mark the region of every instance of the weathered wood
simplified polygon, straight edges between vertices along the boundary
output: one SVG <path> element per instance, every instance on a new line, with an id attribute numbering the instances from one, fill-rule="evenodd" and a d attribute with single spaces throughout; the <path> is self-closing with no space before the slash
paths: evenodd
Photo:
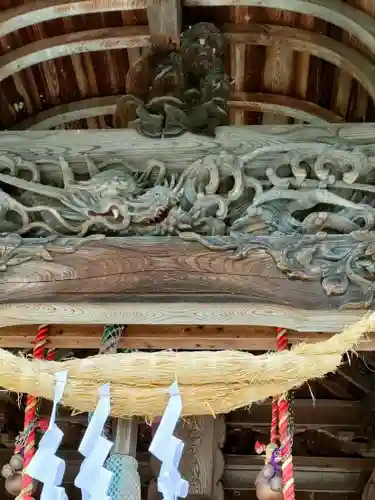
<path id="1" fill-rule="evenodd" d="M 265 112 L 275 112 L 313 124 L 320 125 L 343 122 L 343 120 L 340 116 L 316 104 L 299 99 L 278 95 L 258 93 L 243 93 L 238 92 L 232 95 L 231 99 L 228 103 L 229 109 L 234 109 Z M 23 121 L 11 128 L 13 130 L 47 130 L 77 120 L 100 116 L 110 115 L 115 113 L 116 105 L 121 96 L 109 96 L 105 97 L 98 97 L 56 106 L 48 110 L 41 112 L 34 116 Z"/>
<path id="2" fill-rule="evenodd" d="M 351 459 L 316 457 L 297 457 L 293 459 L 294 465 L 295 483 L 296 491 L 300 491 L 321 492 L 326 491 L 338 493 L 361 492 L 369 476 L 372 472 L 372 462 L 375 466 L 375 459 Z M 225 455 L 225 462 L 224 485 L 224 489 L 249 490 L 254 489 L 254 483 L 259 470 L 263 463 L 261 457 L 234 455 Z"/>
<path id="3" fill-rule="evenodd" d="M 244 24 L 226 24 L 223 28 L 223 33 L 231 44 L 232 57 L 238 62 L 233 65 L 233 76 L 235 80 L 235 89 L 242 90 L 241 62 L 246 45 L 263 45 L 267 47 L 280 44 L 290 46 L 293 50 L 304 54 L 308 52 L 338 67 L 355 79 L 367 90 L 371 97 L 375 99 L 375 70 L 369 59 L 364 56 L 358 51 L 322 34 L 290 27 L 265 24 L 242 23 Z M 52 128 L 67 122 L 97 116 L 101 116 L 114 113 L 119 96 L 108 96 L 85 100 L 57 106 L 34 116 L 20 123 L 13 128 L 17 130 L 24 130 L 30 128 L 37 130 Z M 331 122 L 340 122 L 340 116 L 313 103 L 280 95 L 254 94 L 247 94 L 239 92 L 243 96 L 244 106 L 253 111 L 276 112 L 310 123 L 317 123 L 317 119 Z M 243 113 L 240 102 L 236 101 L 232 103 L 232 108 L 239 109 L 233 115 L 242 117 L 238 124 L 243 124 Z M 244 21 L 240 10 L 238 21 Z M 117 4 L 111 4 L 107 7 L 115 9 Z M 127 51 L 137 50 L 133 48 Z M 137 56 L 132 62 L 136 62 Z"/>
<path id="4" fill-rule="evenodd" d="M 316 400 L 302 399 L 295 399 L 294 404 L 295 408 L 294 417 L 294 422 L 297 429 L 300 430 L 304 428 L 311 430 L 324 429 L 334 433 L 339 429 L 344 430 L 354 430 L 359 428 L 361 424 L 361 418 L 362 412 L 361 403 L 357 401 Z M 271 412 L 271 402 L 267 401 L 261 404 L 253 404 L 249 410 L 237 410 L 227 415 L 226 418 L 227 425 L 233 427 L 260 428 L 269 427 Z"/>
<path id="5" fill-rule="evenodd" d="M 77 15 L 90 14 L 104 12 L 115 12 L 146 8 L 146 0 L 100 0 L 99 2 L 94 0 L 73 0 L 68 2 L 65 0 L 30 0 L 14 7 L 4 10 L 0 14 L 0 36 L 4 36 L 8 34 L 34 24 L 61 18 Z"/>
<path id="6" fill-rule="evenodd" d="M 113 453 L 117 453 L 134 457 L 136 456 L 137 439 L 138 425 L 138 421 L 135 417 L 130 419 L 116 419 L 114 427 L 114 436 L 115 444 L 113 449 Z"/>
<path id="7" fill-rule="evenodd" d="M 223 151 L 234 153 L 257 151 L 261 148 L 270 147 L 269 154 L 266 158 L 255 156 L 252 161 L 255 168 L 267 168 L 272 160 L 280 157 L 280 150 L 270 148 L 283 145 L 289 146 L 294 143 L 323 143 L 340 146 L 340 142 L 348 146 L 365 145 L 370 169 L 375 167 L 375 147 L 371 147 L 375 141 L 375 125 L 367 124 L 334 124 L 327 126 L 306 125 L 284 126 L 264 126 L 224 127 L 218 128 L 216 138 L 209 138 L 187 134 L 180 138 L 157 140 L 143 137 L 133 130 L 105 130 L 5 132 L 0 132 L 0 143 L 1 151 L 12 154 L 16 151 L 25 160 L 39 163 L 51 175 L 61 175 L 61 168 L 57 161 L 60 155 L 64 156 L 75 173 L 87 173 L 87 165 L 83 154 L 93 155 L 96 159 L 104 161 L 110 157 L 125 161 L 140 170 L 145 170 L 149 159 L 163 160 L 172 171 L 181 172 L 193 162 L 210 154 L 218 154 Z"/>
<path id="8" fill-rule="evenodd" d="M 295 457 L 294 460 L 297 491 L 340 493 L 361 493 L 375 466 L 375 459 L 308 457 Z M 224 475 L 224 484 L 225 490 L 249 491 L 254 489 L 255 478 L 264 462 L 262 456 L 224 455 L 225 470 Z M 82 462 L 82 458 L 77 451 L 63 450 L 58 454 L 67 461 L 67 468 L 63 483 L 72 484 Z M 140 452 L 137 457 L 142 485 L 148 484 L 152 477 L 152 473 L 149 463 L 149 454 Z M 7 463 L 11 457 L 12 450 L 0 450 L 0 463 Z"/>
<path id="9" fill-rule="evenodd" d="M 267 24 L 244 23 L 242 20 L 242 24 L 224 24 L 223 31 L 225 35 L 232 44 L 255 45 L 260 45 L 268 47 L 280 44 L 287 46 L 299 53 L 308 53 L 328 62 L 341 69 L 353 78 L 358 80 L 368 92 L 373 99 L 375 98 L 375 86 L 373 82 L 375 69 L 370 60 L 359 51 L 327 36 L 307 29 L 298 29 L 293 27 Z M 306 92 L 301 93 L 304 96 Z"/>
<path id="10" fill-rule="evenodd" d="M 119 348 L 144 349 L 155 349 L 214 350 L 235 349 L 255 351 L 267 351 L 275 348 L 275 328 L 266 326 L 198 325 L 140 325 L 133 324 L 128 327 L 127 334 L 120 339 Z M 94 324 L 80 324 L 74 325 L 64 324 L 56 325 L 50 327 L 48 338 L 48 346 L 60 349 L 97 349 L 102 337 L 103 326 Z M 35 332 L 38 325 L 18 326 L 0 328 L 0 348 L 12 348 L 27 349 L 32 348 L 35 342 Z M 289 330 L 288 335 L 288 341 L 292 346 L 301 342 L 313 343 L 320 342 L 328 339 L 331 334 L 322 332 L 300 332 Z M 357 347 L 356 351 L 375 351 L 375 334 L 371 333 Z"/>
<path id="11" fill-rule="evenodd" d="M 256 325 L 276 327 L 282 325 L 287 328 L 305 332 L 316 330 L 328 332 L 338 332 L 351 324 L 363 319 L 363 312 L 359 310 L 344 311 L 324 310 L 317 312 L 313 310 L 302 310 L 291 307 L 275 306 L 264 304 L 216 302 L 212 304 L 205 302 L 180 303 L 162 302 L 138 303 L 110 302 L 99 304 L 92 302 L 44 302 L 35 302 L 0 305 L 0 327 L 19 325 L 28 325 L 37 323 L 76 324 L 88 325 L 93 324 L 125 324 L 153 325 L 157 324 L 172 325 L 178 325 L 192 323 L 199 325 Z"/>
<path id="12" fill-rule="evenodd" d="M 35 227 L 44 234 L 85 235 L 89 230 L 121 235 L 121 238 L 91 239 L 67 238 L 58 240 L 21 238 L 13 236 L 0 240 L 3 267 L 0 300 L 4 304 L 37 303 L 82 305 L 81 311 L 87 310 L 87 302 L 104 301 L 113 303 L 105 309 L 116 314 L 114 303 L 137 303 L 129 317 L 136 318 L 146 302 L 174 304 L 174 320 L 164 318 L 173 311 L 169 307 L 162 321 L 177 323 L 204 323 L 208 320 L 195 318 L 213 314 L 208 305 L 229 302 L 226 306 L 211 323 L 220 324 L 231 310 L 231 322 L 274 325 L 276 321 L 290 328 L 332 331 L 334 324 L 326 320 L 325 312 L 330 311 L 331 318 L 342 318 L 333 330 L 338 330 L 349 320 L 360 318 L 361 312 L 353 309 L 373 306 L 375 290 L 372 256 L 375 238 L 372 222 L 374 187 L 366 179 L 375 166 L 374 125 L 333 125 L 329 127 L 243 127 L 221 128 L 214 139 L 191 136 L 160 141 L 143 138 L 133 131 L 113 131 L 105 133 L 5 133 L 0 136 L 3 168 L 12 170 L 12 175 L 0 173 L 0 182 L 23 191 L 22 195 L 4 193 L 3 213 L 17 211 L 22 224 L 4 217 L 2 231 L 27 235 Z M 135 173 L 112 177 L 110 169 L 100 172 L 110 157 L 115 164 L 131 164 L 132 170 L 146 171 L 147 187 Z M 36 178 L 33 182 L 17 177 L 21 165 Z M 73 176 L 90 170 L 90 180 L 84 183 Z M 6 325 L 11 314 L 8 307 L 1 313 Z M 311 324 L 306 310 L 319 312 Z M 301 167 L 306 161 L 311 166 L 312 174 Z M 34 322 L 32 314 L 19 322 Z M 338 312 L 342 306 L 347 306 L 354 311 Z M 55 187 L 62 175 L 64 188 Z M 266 310 L 273 313 L 265 324 Z M 179 309 L 181 300 L 191 304 Z M 88 322 L 97 323 L 98 319 L 92 315 Z M 193 189 L 189 182 L 194 176 L 196 185 Z M 291 173 L 279 172 L 288 165 Z M 251 307 L 258 307 L 256 320 Z M 331 207 L 320 212 L 322 203 Z M 206 303 L 205 309 L 191 305 Z M 300 221 L 298 213 L 308 210 Z M 234 181 L 233 189 L 228 182 L 230 176 Z M 344 190 L 341 197 L 334 189 Z M 193 208 L 185 208 L 187 199 Z M 77 323 L 72 314 L 70 322 Z"/>
<path id="13" fill-rule="evenodd" d="M 179 46 L 182 24 L 181 0 L 147 0 L 147 13 L 151 40 L 153 47 L 159 49 L 167 49 L 173 46 Z"/>
<path id="14" fill-rule="evenodd" d="M 333 24 L 349 32 L 363 43 L 363 45 L 369 48 L 371 53 L 375 53 L 375 39 L 373 22 L 373 18 L 364 12 L 340 1 L 334 1 L 327 3 L 326 0 L 232 0 L 230 6 L 238 6 L 249 7 L 254 6 L 275 9 L 281 9 L 302 14 L 311 15 Z M 228 0 L 185 0 L 184 5 L 188 7 L 220 6 L 224 6 L 228 5 Z"/>
<path id="15" fill-rule="evenodd" d="M 119 28 L 108 28 L 71 33 L 41 40 L 32 43 L 21 47 L 5 54 L 0 57 L 0 82 L 15 73 L 33 65 L 58 57 L 94 51 L 100 51 L 112 49 L 118 49 L 138 47 L 150 47 L 150 39 L 147 27 L 141 26 L 127 26 Z"/>
<path id="16" fill-rule="evenodd" d="M 326 297 L 319 282 L 292 281 L 287 279 L 276 267 L 273 259 L 263 251 L 255 251 L 243 260 L 231 260 L 227 252 L 213 252 L 196 243 L 188 243 L 176 238 L 141 238 L 110 238 L 100 241 L 89 241 L 77 247 L 75 240 L 56 240 L 48 249 L 50 257 L 47 262 L 39 258 L 41 254 L 40 243 L 35 240 L 35 247 L 28 241 L 26 255 L 33 255 L 34 259 L 11 266 L 3 272 L 0 287 L 0 300 L 3 305 L 42 302 L 48 303 L 91 302 L 95 301 L 130 302 L 158 302 L 166 301 L 170 303 L 188 302 L 215 303 L 219 301 L 229 303 L 226 310 L 232 309 L 230 303 L 243 304 L 243 314 L 249 316 L 249 305 L 258 306 L 256 312 L 260 325 L 264 321 L 261 317 L 263 310 L 259 305 L 278 306 L 288 314 L 289 307 L 299 317 L 302 310 L 311 310 L 316 318 L 312 331 L 325 322 L 324 316 L 328 310 L 338 310 L 343 303 L 343 298 L 339 296 Z M 28 315 L 19 321 L 36 322 Z M 205 306 L 201 306 L 196 315 L 204 314 Z M 0 313 L 0 317 L 7 316 L 7 307 Z M 293 327 L 293 320 L 289 317 L 288 326 Z M 197 323 L 195 317 L 191 322 Z M 107 309 L 103 304 L 103 312 Z"/>
<path id="17" fill-rule="evenodd" d="M 202 350 L 217 350 L 234 349 L 254 351 L 266 351 L 275 349 L 275 328 L 266 326 L 236 326 L 227 324 L 223 326 L 203 325 L 140 325 L 133 324 L 128 327 L 127 334 L 120 339 L 119 348 L 144 349 L 160 350 L 167 349 Z M 49 347 L 61 349 L 97 349 L 102 337 L 103 326 L 94 324 L 81 324 L 74 325 L 64 324 L 58 325 L 54 324 L 50 328 L 47 342 Z M 17 349 L 31 349 L 35 342 L 35 332 L 38 325 L 25 325 L 0 328 L 0 348 Z M 327 340 L 332 334 L 321 332 L 300 332 L 289 330 L 288 335 L 288 341 L 291 346 L 302 342 L 315 343 Z M 375 334 L 370 332 L 357 347 L 357 351 L 370 352 L 375 350 Z M 349 398 L 347 391 L 340 386 L 340 392 L 335 395 L 341 399 Z M 332 391 L 331 380 L 326 387 Z"/>

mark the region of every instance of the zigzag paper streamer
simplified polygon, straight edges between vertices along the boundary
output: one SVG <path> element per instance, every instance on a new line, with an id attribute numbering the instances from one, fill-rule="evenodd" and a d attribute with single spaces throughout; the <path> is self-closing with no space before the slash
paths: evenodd
<path id="1" fill-rule="evenodd" d="M 81 489 L 82 495 L 82 500 L 112 500 L 107 495 L 108 488 L 113 474 L 102 466 L 103 465 L 113 445 L 114 444 L 101 435 L 106 421 L 110 413 L 110 388 L 109 384 L 105 384 L 99 390 L 100 399 L 95 411 L 92 416 L 82 440 L 78 451 L 85 457 L 75 481 L 75 486 Z"/>
<path id="2" fill-rule="evenodd" d="M 64 460 L 56 456 L 56 452 L 60 445 L 64 434 L 55 423 L 57 406 L 61 399 L 64 391 L 67 379 L 67 371 L 55 373 L 56 382 L 54 398 L 52 411 L 48 428 L 40 441 L 38 449 L 30 463 L 26 468 L 25 471 L 29 476 L 43 483 L 40 500 L 68 500 L 65 490 L 61 485 L 65 470 L 66 465 Z"/>
<path id="3" fill-rule="evenodd" d="M 157 482 L 158 490 L 163 496 L 165 500 L 174 500 L 179 497 L 186 498 L 190 484 L 182 478 L 178 470 L 179 464 L 183 453 L 184 443 L 173 435 L 182 410 L 182 400 L 177 382 L 174 382 L 168 389 L 170 396 L 168 404 L 160 423 L 149 448 L 150 453 L 161 461 L 161 467 Z"/>

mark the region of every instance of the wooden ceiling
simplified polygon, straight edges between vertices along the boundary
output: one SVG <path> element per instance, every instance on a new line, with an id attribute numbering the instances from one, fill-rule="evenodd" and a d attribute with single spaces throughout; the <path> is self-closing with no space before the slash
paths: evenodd
<path id="1" fill-rule="evenodd" d="M 234 79 L 231 119 L 234 124 L 311 123 L 374 120 L 375 76 L 374 58 L 375 48 L 375 3 L 371 0 L 259 0 L 235 0 L 229 8 L 229 0 L 185 0 L 182 12 L 183 27 L 199 21 L 211 21 L 226 32 L 230 43 L 226 59 L 227 70 Z M 172 30 L 176 4 L 170 0 L 0 0 L 0 128 L 113 128 L 112 116 L 117 98 L 125 92 L 125 82 L 128 69 L 150 47 L 155 29 L 152 13 L 163 12 L 164 19 L 159 20 L 159 30 Z M 281 6 L 290 11 L 274 9 Z M 171 21 L 164 26 L 165 19 Z"/>

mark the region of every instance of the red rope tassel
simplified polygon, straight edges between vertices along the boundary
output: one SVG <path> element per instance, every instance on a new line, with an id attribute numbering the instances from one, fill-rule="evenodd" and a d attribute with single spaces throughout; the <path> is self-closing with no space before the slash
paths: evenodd
<path id="1" fill-rule="evenodd" d="M 279 427 L 281 446 L 281 460 L 283 487 L 283 492 L 284 500 L 294 500 L 295 498 L 294 476 L 292 454 L 292 436 L 290 435 L 288 423 L 290 418 L 289 407 L 289 402 L 283 394 L 278 398 Z M 287 349 L 288 345 L 288 337 L 287 330 L 282 328 L 277 328 L 277 350 L 280 351 Z"/>
<path id="2" fill-rule="evenodd" d="M 28 435 L 27 435 L 23 452 L 24 460 L 24 469 L 30 464 L 35 452 L 36 430 L 35 419 L 36 421 L 37 398 L 28 394 L 25 408 L 24 429 L 29 429 Z M 48 325 L 43 325 L 37 331 L 35 344 L 33 350 L 33 359 L 43 359 L 49 330 Z M 17 498 L 20 500 L 34 500 L 32 496 L 33 486 L 33 479 L 26 474 L 23 474 L 22 479 L 22 490 Z M 46 359 L 51 360 L 55 357 L 56 350 L 49 350 Z"/>

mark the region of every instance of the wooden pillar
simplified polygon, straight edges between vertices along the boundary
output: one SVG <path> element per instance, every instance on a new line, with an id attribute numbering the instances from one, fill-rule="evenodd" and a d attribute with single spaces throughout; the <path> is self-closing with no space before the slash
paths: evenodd
<path id="1" fill-rule="evenodd" d="M 204 499 L 220 500 L 224 500 L 224 492 L 221 480 L 224 470 L 224 460 L 221 448 L 223 447 L 225 439 L 225 421 L 223 416 L 219 416 L 215 418 L 211 416 L 202 416 L 200 417 L 191 417 L 186 420 L 180 420 L 176 432 L 176 436 L 183 440 L 185 446 L 179 469 L 182 476 L 189 481 L 189 497 Z M 155 478 L 150 484 L 148 492 L 148 500 L 156 500 L 160 497 L 157 491 Z M 151 456 L 151 468 L 155 477 L 158 475 L 160 467 L 159 461 Z"/>
<path id="2" fill-rule="evenodd" d="M 159 49 L 167 49 L 173 46 L 179 46 L 182 20 L 182 12 L 180 0 L 148 0 L 147 5 L 147 12 L 151 42 L 153 47 Z"/>
<path id="3" fill-rule="evenodd" d="M 138 421 L 135 417 L 131 419 L 117 419 L 114 428 L 114 436 L 115 444 L 113 449 L 113 453 L 118 453 L 135 457 L 136 455 L 137 439 L 138 425 Z"/>

